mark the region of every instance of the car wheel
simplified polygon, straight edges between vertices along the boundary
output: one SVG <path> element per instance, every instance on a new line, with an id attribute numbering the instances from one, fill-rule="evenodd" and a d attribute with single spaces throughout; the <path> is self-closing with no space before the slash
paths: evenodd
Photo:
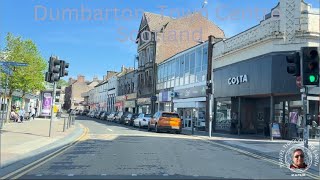
<path id="1" fill-rule="evenodd" d="M 160 132 L 158 128 L 158 126 L 159 125 L 155 124 L 155 132 L 158 133 Z"/>
<path id="2" fill-rule="evenodd" d="M 176 131 L 176 134 L 181 134 L 181 130 L 177 130 L 179 131 Z"/>

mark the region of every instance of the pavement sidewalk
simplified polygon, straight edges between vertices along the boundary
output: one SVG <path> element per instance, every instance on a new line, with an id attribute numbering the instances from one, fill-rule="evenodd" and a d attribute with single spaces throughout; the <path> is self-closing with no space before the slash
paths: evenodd
<path id="1" fill-rule="evenodd" d="M 279 159 L 279 154 L 282 150 L 286 150 L 285 145 L 293 141 L 290 140 L 276 139 L 271 140 L 263 136 L 249 135 L 236 135 L 224 133 L 212 133 L 212 138 L 208 137 L 208 132 L 200 131 L 194 131 L 194 136 L 198 136 L 210 141 L 221 144 L 226 145 L 243 150 L 271 159 L 278 161 Z M 319 151 L 320 141 L 319 139 L 309 139 L 309 147 L 312 146 Z M 319 163 L 317 167 L 311 168 L 313 173 L 319 174 Z M 188 135 L 192 134 L 191 130 L 182 130 L 182 134 Z"/>
<path id="2" fill-rule="evenodd" d="M 44 152 L 50 150 L 52 144 L 59 141 L 63 141 L 66 137 L 71 136 L 77 129 L 81 129 L 79 125 L 75 126 L 72 126 L 64 132 L 63 131 L 64 119 L 53 119 L 52 125 L 51 138 L 49 135 L 50 119 L 36 118 L 30 121 L 26 121 L 22 123 L 18 123 L 12 122 L 4 125 L 1 135 L 1 156 L 0 160 L 1 164 L 1 167 L 5 167 L 18 161 L 23 160 L 30 157 L 35 156 L 41 152 Z M 38 150 L 41 149 L 41 151 Z"/>

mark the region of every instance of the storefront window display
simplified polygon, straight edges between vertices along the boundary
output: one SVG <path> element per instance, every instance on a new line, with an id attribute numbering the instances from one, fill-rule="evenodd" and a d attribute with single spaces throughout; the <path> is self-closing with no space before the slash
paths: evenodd
<path id="1" fill-rule="evenodd" d="M 231 123 L 231 100 L 229 101 L 218 101 L 217 104 L 216 124 L 216 130 L 230 131 Z"/>

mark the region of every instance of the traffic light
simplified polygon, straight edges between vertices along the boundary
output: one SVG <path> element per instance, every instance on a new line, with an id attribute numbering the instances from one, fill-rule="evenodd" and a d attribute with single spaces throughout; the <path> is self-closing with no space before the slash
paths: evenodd
<path id="1" fill-rule="evenodd" d="M 59 69 L 60 62 L 57 58 L 53 57 L 50 57 L 49 61 L 49 65 L 48 72 L 46 72 L 46 76 L 45 79 L 46 81 L 51 83 L 57 81 L 61 80 L 60 79 L 60 67 Z"/>
<path id="2" fill-rule="evenodd" d="M 68 76 L 68 71 L 65 69 L 69 67 L 69 63 L 64 62 L 66 61 L 60 60 L 60 77 Z"/>
<path id="3" fill-rule="evenodd" d="M 299 52 L 294 52 L 296 53 L 291 54 L 286 57 L 287 63 L 288 63 L 287 70 L 288 73 L 293 75 L 294 76 L 300 76 L 301 72 L 300 71 L 300 56 Z"/>
<path id="4" fill-rule="evenodd" d="M 307 85 L 312 85 L 319 86 L 319 55 L 318 48 L 316 47 L 303 47 L 301 48 L 302 56 L 302 82 L 304 86 Z"/>

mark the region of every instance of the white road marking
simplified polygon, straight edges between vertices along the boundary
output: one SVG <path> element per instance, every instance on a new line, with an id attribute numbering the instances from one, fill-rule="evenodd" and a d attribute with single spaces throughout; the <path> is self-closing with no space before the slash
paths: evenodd
<path id="1" fill-rule="evenodd" d="M 132 174 L 132 176 L 137 176 L 137 174 Z"/>
<path id="2" fill-rule="evenodd" d="M 74 174 L 68 174 L 68 176 L 74 176 Z"/>
<path id="3" fill-rule="evenodd" d="M 163 174 L 163 176 L 168 176 L 168 174 Z"/>
<path id="4" fill-rule="evenodd" d="M 101 174 L 101 176 L 106 176 L 106 174 Z"/>
<path id="5" fill-rule="evenodd" d="M 39 177 L 43 175 L 41 174 L 37 174 L 38 175 L 35 175 Z"/>
<path id="6" fill-rule="evenodd" d="M 113 130 L 109 128 L 106 129 L 112 132 Z"/>

